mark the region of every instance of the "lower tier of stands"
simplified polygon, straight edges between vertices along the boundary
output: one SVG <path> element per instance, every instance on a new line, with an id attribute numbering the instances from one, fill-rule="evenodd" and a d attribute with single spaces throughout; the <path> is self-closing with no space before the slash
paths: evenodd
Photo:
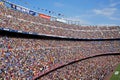
<path id="1" fill-rule="evenodd" d="M 33 39 L 15 38 L 13 38 L 5 36 L 1 36 L 0 39 L 0 73 L 2 78 L 7 79 L 30 79 L 30 80 L 42 75 L 58 67 L 69 63 L 73 61 L 74 61 L 88 57 L 98 55 L 110 53 L 109 54 L 115 53 L 113 54 L 120 53 L 120 42 L 119 40 L 109 41 L 69 41 L 55 40 L 51 41 L 47 40 L 43 40 L 37 39 L 39 40 Z M 87 64 L 86 67 L 88 67 Z M 95 63 L 94 65 L 96 65 Z"/>
<path id="2" fill-rule="evenodd" d="M 93 58 L 85 60 L 75 63 L 71 65 L 66 66 L 64 67 L 51 72 L 51 73 L 45 75 L 41 77 L 40 76 L 38 80 L 106 80 L 106 76 L 107 78 L 114 69 L 115 71 L 115 67 L 119 64 L 120 64 L 120 55 L 118 56 L 105 56 Z"/>

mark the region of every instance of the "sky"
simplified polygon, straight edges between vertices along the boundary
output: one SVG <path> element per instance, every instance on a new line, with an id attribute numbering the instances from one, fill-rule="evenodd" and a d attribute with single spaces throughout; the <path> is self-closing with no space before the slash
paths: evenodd
<path id="1" fill-rule="evenodd" d="M 94 25 L 120 25 L 120 0 L 7 0 L 14 3 L 25 7 L 36 11 L 42 13 L 51 15 L 52 16 L 58 16 L 56 15 L 60 13 L 61 14 L 65 16 L 63 17 L 74 21 L 80 21 L 81 24 Z M 49 11 L 53 11 L 54 12 L 53 14 L 51 13 L 49 14 Z M 46 10 L 48 11 L 45 11 Z"/>

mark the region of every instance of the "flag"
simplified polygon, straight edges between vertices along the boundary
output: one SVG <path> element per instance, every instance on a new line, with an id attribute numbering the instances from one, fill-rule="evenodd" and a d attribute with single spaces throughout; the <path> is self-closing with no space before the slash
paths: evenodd
<path id="1" fill-rule="evenodd" d="M 30 10 L 29 13 L 30 14 L 34 16 L 36 15 L 36 12 Z"/>
<path id="2" fill-rule="evenodd" d="M 59 16 L 61 16 L 60 12 L 58 15 Z"/>
<path id="3" fill-rule="evenodd" d="M 11 3 L 11 8 L 16 9 L 16 5 L 12 4 Z"/>
<path id="4" fill-rule="evenodd" d="M 48 12 L 51 13 L 51 11 Z"/>

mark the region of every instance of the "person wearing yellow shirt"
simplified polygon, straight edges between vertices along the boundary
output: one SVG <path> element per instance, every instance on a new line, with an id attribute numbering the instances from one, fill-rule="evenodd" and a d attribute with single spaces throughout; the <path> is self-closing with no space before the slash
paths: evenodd
<path id="1" fill-rule="evenodd" d="M 0 2 L 0 5 L 4 6 L 4 3 L 2 2 Z"/>

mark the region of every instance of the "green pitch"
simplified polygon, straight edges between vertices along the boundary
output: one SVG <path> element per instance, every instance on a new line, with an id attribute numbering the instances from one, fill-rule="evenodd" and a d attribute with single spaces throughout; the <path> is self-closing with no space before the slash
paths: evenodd
<path id="1" fill-rule="evenodd" d="M 114 72 L 111 78 L 109 79 L 112 80 L 120 80 L 120 63 Z"/>

